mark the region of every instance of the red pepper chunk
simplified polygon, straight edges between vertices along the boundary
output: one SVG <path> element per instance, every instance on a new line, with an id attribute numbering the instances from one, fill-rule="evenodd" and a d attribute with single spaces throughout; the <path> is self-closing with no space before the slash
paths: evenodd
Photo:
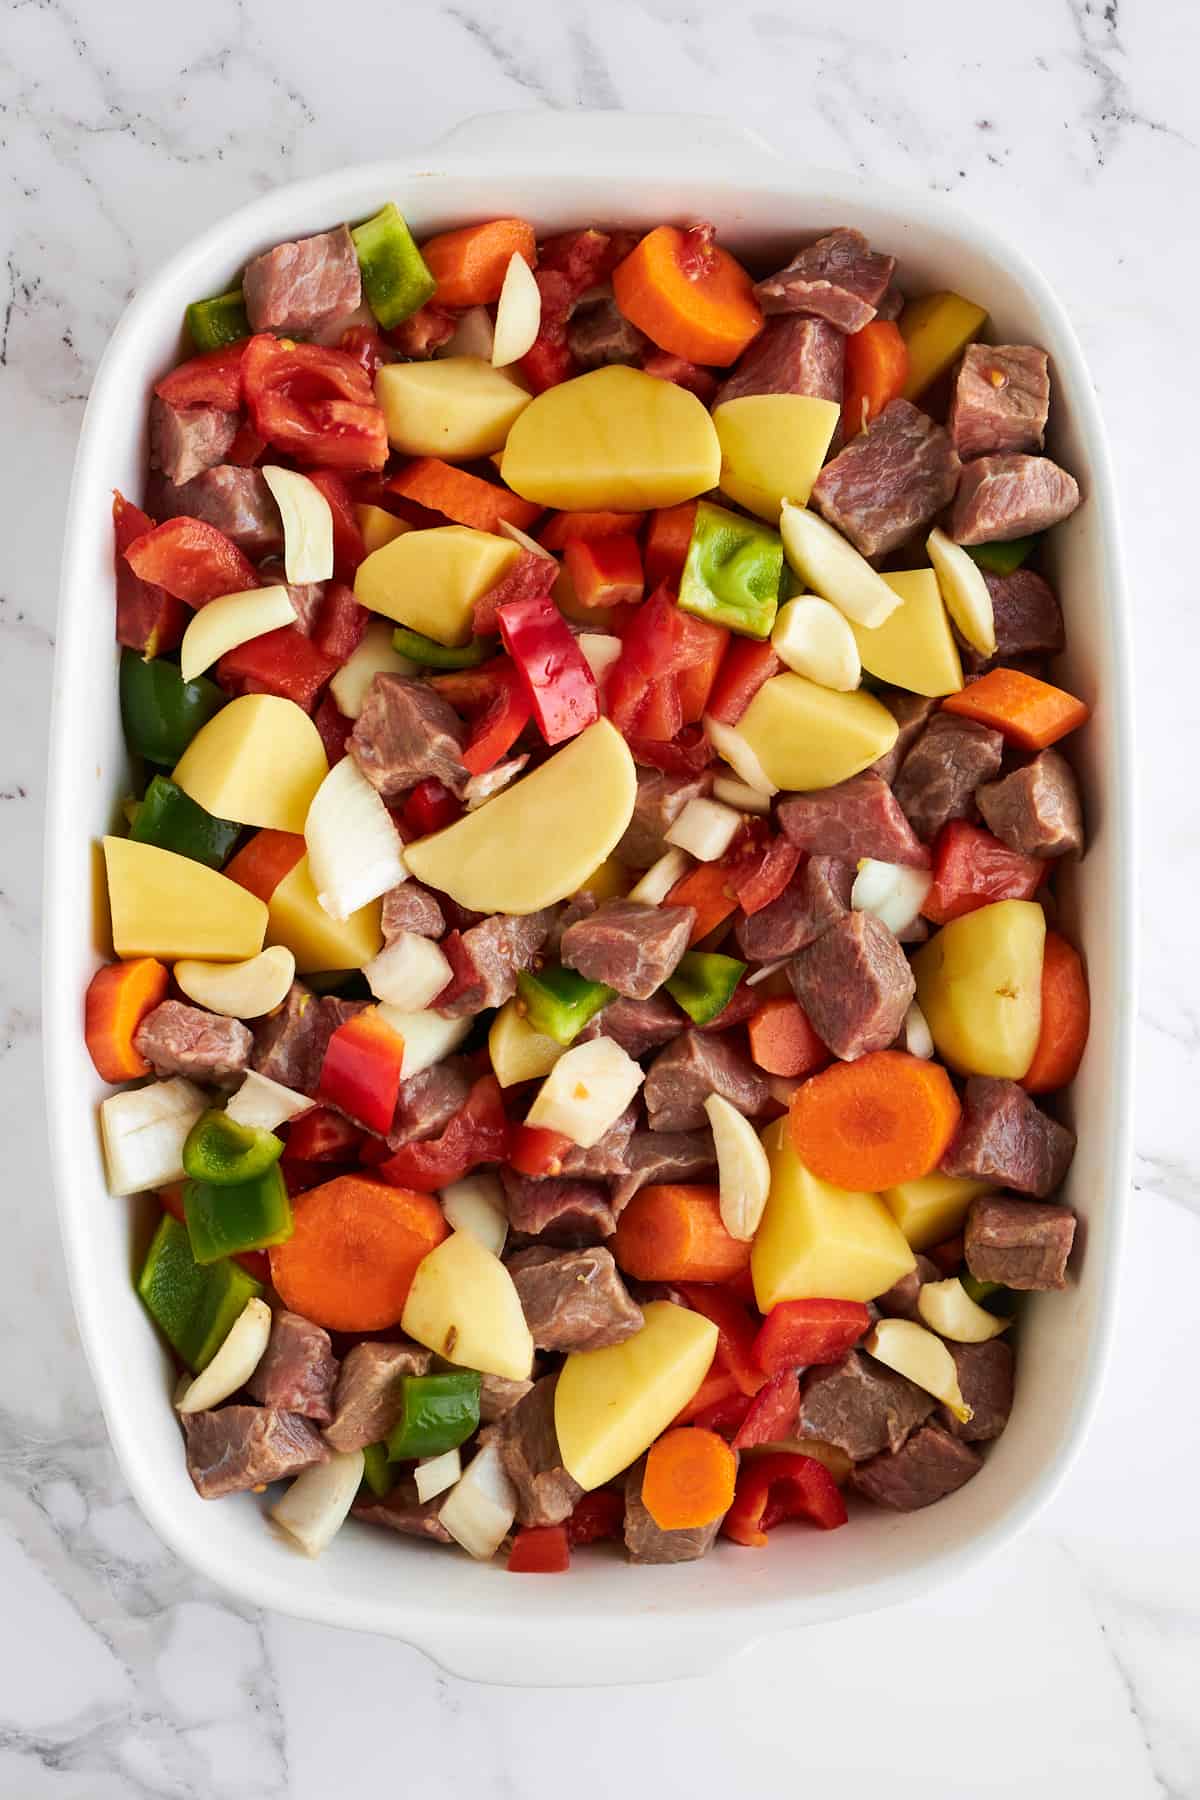
<path id="1" fill-rule="evenodd" d="M 828 1470 L 815 1459 L 799 1453 L 779 1452 L 759 1458 L 745 1466 L 739 1474 L 734 1501 L 722 1524 L 722 1535 L 745 1547 L 766 1547 L 768 1533 L 778 1524 L 790 1518 L 804 1518 L 824 1530 L 834 1529 L 848 1522 L 844 1499 Z"/>
<path id="2" fill-rule="evenodd" d="M 136 541 L 154 530 L 154 523 L 147 515 L 114 490 L 113 517 L 116 557 L 116 635 L 118 644 L 138 651 L 147 659 L 169 652 L 180 644 L 189 616 L 183 603 L 161 586 L 144 580 L 135 573 L 123 553 Z"/>
<path id="3" fill-rule="evenodd" d="M 642 599 L 644 582 L 641 555 L 636 537 L 629 533 L 593 539 L 573 536 L 564 545 L 564 562 L 579 604 L 586 608 L 636 603 Z"/>
<path id="4" fill-rule="evenodd" d="M 521 1528 L 515 1535 L 506 1565 L 508 1572 L 542 1574 L 566 1572 L 570 1565 L 570 1546 L 567 1526 L 563 1525 Z"/>
<path id="5" fill-rule="evenodd" d="M 555 1176 L 561 1173 L 563 1158 L 572 1147 L 572 1140 L 564 1134 L 548 1129 L 521 1124 L 513 1131 L 509 1157 L 510 1165 L 519 1172 L 531 1177 Z"/>
<path id="6" fill-rule="evenodd" d="M 754 849 L 745 860 L 740 858 L 730 869 L 730 883 L 744 912 L 748 915 L 758 912 L 778 898 L 788 886 L 800 863 L 802 851 L 783 836 L 776 836 L 760 849 Z"/>
<path id="7" fill-rule="evenodd" d="M 443 829 L 462 816 L 462 806 L 454 794 L 438 778 L 428 777 L 417 783 L 405 798 L 402 814 L 404 824 L 419 838 Z"/>
<path id="8" fill-rule="evenodd" d="M 386 426 L 367 373 L 360 362 L 344 352 L 309 343 L 297 343 L 260 333 L 246 344 L 242 364 L 243 387 L 253 426 L 263 438 L 302 465 L 346 471 L 382 470 L 388 455 Z"/>
<path id="9" fill-rule="evenodd" d="M 754 1340 L 753 1354 L 758 1364 L 772 1375 L 810 1365 L 835 1362 L 856 1344 L 870 1327 L 870 1316 L 864 1303 L 836 1299 L 800 1299 L 779 1303 L 771 1310 Z"/>
<path id="10" fill-rule="evenodd" d="M 1049 864 L 1013 851 L 987 831 L 961 820 L 953 820 L 943 827 L 935 841 L 933 853 L 933 881 L 921 909 L 923 916 L 940 925 L 996 901 L 1032 898 L 1044 878 Z"/>
<path id="11" fill-rule="evenodd" d="M 139 580 L 158 586 L 177 599 L 197 608 L 220 596 L 252 589 L 259 585 L 257 570 L 235 543 L 215 526 L 183 515 L 166 521 L 133 540 L 124 551 L 125 561 Z"/>
<path id="12" fill-rule="evenodd" d="M 602 1488 L 583 1495 L 564 1526 L 568 1542 L 574 1548 L 604 1540 L 622 1536 L 624 1517 L 624 1501 L 622 1495 L 612 1489 Z"/>
<path id="13" fill-rule="evenodd" d="M 243 392 L 242 364 L 248 341 L 244 340 L 196 356 L 177 366 L 155 384 L 155 394 L 171 406 L 182 408 L 205 405 L 232 412 L 240 410 Z"/>
<path id="14" fill-rule="evenodd" d="M 433 1193 L 466 1175 L 480 1163 L 500 1163 L 508 1159 L 509 1127 L 498 1082 L 490 1075 L 477 1079 L 465 1103 L 440 1136 L 406 1145 L 378 1166 L 377 1175 L 392 1184 L 425 1193 Z"/>
<path id="15" fill-rule="evenodd" d="M 369 611 L 357 601 L 351 588 L 338 579 L 328 585 L 312 632 L 311 641 L 316 649 L 339 665 L 344 664 L 363 639 L 370 616 Z"/>
<path id="16" fill-rule="evenodd" d="M 709 696 L 707 713 L 720 722 L 732 726 L 737 724 L 760 687 L 783 666 L 769 642 L 759 642 L 737 635 L 729 644 Z"/>
<path id="17" fill-rule="evenodd" d="M 501 635 L 531 706 L 533 716 L 547 744 L 556 745 L 577 735 L 600 717 L 599 693 L 593 676 L 564 618 L 547 596 L 511 602 L 500 607 L 497 614 Z"/>
<path id="18" fill-rule="evenodd" d="M 373 1131 L 386 1135 L 391 1127 L 401 1076 L 404 1046 L 402 1037 L 379 1018 L 377 1009 L 372 1008 L 349 1019 L 332 1034 L 325 1054 L 318 1087 L 318 1096 Z"/>
<path id="19" fill-rule="evenodd" d="M 311 714 L 322 691 L 340 665 L 333 657 L 325 654 L 294 625 L 281 627 L 250 640 L 220 657 L 215 673 L 218 683 L 229 692 L 238 695 L 265 693 L 289 699 Z"/>
<path id="20" fill-rule="evenodd" d="M 626 740 L 636 762 L 659 769 L 672 774 L 695 775 L 710 765 L 715 756 L 711 743 L 698 724 L 682 728 L 672 741 L 661 741 L 630 734 Z"/>
<path id="21" fill-rule="evenodd" d="M 798 1378 L 793 1371 L 785 1371 L 773 1376 L 751 1401 L 750 1408 L 732 1441 L 735 1450 L 785 1440 L 791 1435 L 799 1413 L 800 1395 Z"/>
<path id="22" fill-rule="evenodd" d="M 330 507 L 333 527 L 334 575 L 338 583 L 351 583 L 359 564 L 365 559 L 366 549 L 348 488 L 341 475 L 333 470 L 310 469 L 307 478 L 318 488 Z M 363 614 L 363 631 L 366 623 L 365 608 Z"/>
<path id="23" fill-rule="evenodd" d="M 284 1155 L 290 1161 L 321 1161 L 354 1162 L 364 1140 L 363 1132 L 340 1114 L 326 1108 L 316 1107 L 311 1111 L 300 1116 L 289 1125 Z"/>
<path id="24" fill-rule="evenodd" d="M 767 1374 L 755 1358 L 756 1325 L 746 1307 L 722 1286 L 687 1282 L 678 1284 L 679 1290 L 690 1308 L 712 1321 L 719 1328 L 715 1362 L 732 1376 L 741 1394 L 753 1396 L 766 1384 Z"/>

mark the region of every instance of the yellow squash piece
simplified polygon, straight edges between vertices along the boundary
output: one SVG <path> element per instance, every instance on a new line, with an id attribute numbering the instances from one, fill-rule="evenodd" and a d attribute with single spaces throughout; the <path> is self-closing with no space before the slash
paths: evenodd
<path id="1" fill-rule="evenodd" d="M 901 605 L 878 627 L 870 629 L 851 622 L 864 670 L 878 679 L 917 694 L 936 698 L 960 690 L 963 685 L 961 661 L 934 570 L 918 569 L 884 574 L 883 579 L 900 597 Z"/>
<path id="2" fill-rule="evenodd" d="M 1041 985 L 1046 923 L 1044 911 L 1036 902 L 1011 900 L 986 906 L 944 925 L 912 961 L 919 1000 L 940 1058 L 960 1073 L 1021 1079 L 1029 1069 L 1039 1039 L 1041 1023 Z"/>
<path id="3" fill-rule="evenodd" d="M 310 717 L 291 700 L 271 695 L 249 695 L 232 700 L 194 736 L 172 774 L 174 782 L 213 816 L 248 825 L 302 834 L 311 801 L 329 769 L 321 739 Z"/>
<path id="4" fill-rule="evenodd" d="M 530 393 L 511 371 L 497 369 L 477 357 L 453 357 L 386 365 L 376 374 L 375 393 L 386 422 L 391 447 L 412 456 L 437 456 L 449 460 L 483 458 L 503 448 L 515 419 L 530 405 Z"/>
<path id="5" fill-rule="evenodd" d="M 501 466 L 505 483 L 522 497 L 541 505 L 565 509 L 635 511 L 670 506 L 702 494 L 717 485 L 722 455 L 714 423 L 699 399 L 681 387 L 626 366 L 611 365 L 551 387 L 533 400 L 511 430 Z"/>
<path id="6" fill-rule="evenodd" d="M 821 467 L 840 416 L 840 406 L 833 401 L 795 394 L 761 394 L 727 401 L 716 407 L 712 415 L 721 448 L 720 489 L 751 512 L 777 526 L 784 498 L 804 506 Z"/>
<path id="7" fill-rule="evenodd" d="M 488 1034 L 488 1050 L 493 1072 L 502 1088 L 545 1077 L 565 1052 L 566 1046 L 535 1030 L 517 1009 L 517 1002 L 510 998 L 496 1014 Z"/>
<path id="8" fill-rule="evenodd" d="M 907 303 L 899 319 L 899 329 L 908 349 L 908 375 L 903 391 L 904 397 L 913 400 L 949 369 L 969 343 L 978 337 L 987 321 L 986 310 L 952 292 L 940 292 Z"/>
<path id="9" fill-rule="evenodd" d="M 118 957 L 201 958 L 210 961 L 239 961 L 256 956 L 262 947 L 268 912 L 262 901 L 220 873 L 188 857 L 128 839 L 105 837 L 103 841 L 114 948 Z"/>
<path id="10" fill-rule="evenodd" d="M 268 906 L 267 943 L 287 947 L 295 957 L 297 975 L 364 967 L 383 947 L 380 901 L 369 902 L 344 921 L 335 920 L 320 906 L 305 854 L 275 888 Z"/>
<path id="11" fill-rule="evenodd" d="M 505 1265 L 470 1232 L 456 1230 L 418 1264 L 400 1322 L 405 1334 L 453 1364 L 514 1380 L 527 1380 L 532 1372 L 534 1345 L 514 1281 Z"/>
<path id="12" fill-rule="evenodd" d="M 636 792 L 636 769 L 626 743 L 610 722 L 602 718 L 560 749 L 540 767 L 440 833 L 405 846 L 405 859 L 413 876 L 475 911 L 528 914 L 570 896 L 614 849 L 631 820 Z"/>
<path id="13" fill-rule="evenodd" d="M 827 788 L 866 769 L 894 745 L 898 729 L 895 719 L 879 701 L 866 692 L 837 692 L 791 671 L 771 678 L 761 687 L 737 726 L 738 734 L 750 746 L 767 778 L 777 789 L 799 791 Z"/>
<path id="14" fill-rule="evenodd" d="M 362 503 L 355 505 L 354 511 L 365 549 L 368 555 L 414 528 L 409 521 L 399 517 L 374 504 Z"/>
<path id="15" fill-rule="evenodd" d="M 464 646 L 472 637 L 472 614 L 475 602 L 502 578 L 520 554 L 518 546 L 509 539 L 458 525 L 409 531 L 368 556 L 355 572 L 355 595 L 362 605 L 447 646 Z"/>
<path id="16" fill-rule="evenodd" d="M 885 1190 L 882 1197 L 912 1250 L 921 1252 L 951 1237 L 961 1229 L 971 1200 L 994 1189 L 995 1183 L 980 1179 L 947 1176 L 936 1172 Z"/>
<path id="17" fill-rule="evenodd" d="M 781 1301 L 822 1297 L 866 1302 L 885 1292 L 916 1265 L 914 1254 L 880 1196 L 872 1193 L 846 1191 L 817 1178 L 799 1161 L 784 1117 L 768 1127 L 761 1137 L 770 1163 L 771 1181 L 766 1209 L 754 1240 L 751 1267 L 757 1305 L 764 1314 Z"/>
<path id="18" fill-rule="evenodd" d="M 651 1445 L 698 1389 L 711 1364 L 717 1341 L 717 1327 L 701 1315 L 664 1300 L 645 1305 L 643 1329 L 617 1346 L 569 1354 L 559 1379 L 555 1397 L 555 1424 L 563 1465 L 585 1491 L 600 1487 L 629 1466 Z"/>

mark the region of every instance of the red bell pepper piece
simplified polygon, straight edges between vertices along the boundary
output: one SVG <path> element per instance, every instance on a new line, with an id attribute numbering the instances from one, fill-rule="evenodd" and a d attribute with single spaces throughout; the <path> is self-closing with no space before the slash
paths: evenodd
<path id="1" fill-rule="evenodd" d="M 598 1541 L 619 1537 L 623 1534 L 624 1502 L 621 1494 L 609 1488 L 601 1488 L 583 1495 L 565 1525 L 568 1542 L 573 1547 L 585 1546 Z"/>
<path id="2" fill-rule="evenodd" d="M 533 599 L 549 595 L 560 572 L 558 563 L 552 558 L 523 549 L 518 558 L 505 575 L 476 602 L 473 611 L 473 629 L 476 636 L 483 637 L 494 636 L 499 630 L 498 609 L 509 601 Z"/>
<path id="3" fill-rule="evenodd" d="M 678 611 L 676 630 L 676 674 L 683 725 L 698 724 L 705 714 L 712 687 L 720 666 L 730 634 L 729 629 Z"/>
<path id="4" fill-rule="evenodd" d="M 237 545 L 215 527 L 203 521 L 184 516 L 165 521 L 131 542 L 124 551 L 125 561 L 139 579 L 165 589 L 168 594 L 197 608 L 217 597 L 258 587 L 257 571 Z"/>
<path id="5" fill-rule="evenodd" d="M 696 1412 L 691 1422 L 698 1428 L 711 1430 L 731 1440 L 741 1428 L 753 1403 L 753 1397 L 738 1390 Z"/>
<path id="6" fill-rule="evenodd" d="M 742 1449 L 761 1444 L 781 1441 L 790 1437 L 797 1421 L 800 1403 L 799 1383 L 795 1372 L 785 1371 L 773 1376 L 754 1398 L 732 1441 L 734 1449 Z"/>
<path id="7" fill-rule="evenodd" d="M 673 740 L 665 741 L 629 735 L 626 740 L 636 762 L 674 774 L 689 775 L 698 774 L 714 760 L 715 753 L 710 742 L 699 725 L 683 726 Z"/>
<path id="8" fill-rule="evenodd" d="M 462 753 L 463 763 L 471 774 L 481 774 L 494 767 L 513 746 L 532 716 L 532 704 L 509 657 L 501 657 L 472 671 L 461 672 L 476 680 L 464 682 L 455 677 L 436 677 L 431 684 L 440 689 L 453 704 L 472 714 L 470 735 Z M 479 695 L 479 701 L 465 703 L 455 698 L 457 692 L 469 690 Z"/>
<path id="9" fill-rule="evenodd" d="M 307 478 L 320 490 L 330 507 L 333 525 L 334 573 L 337 582 L 351 584 L 356 570 L 365 558 L 366 550 L 350 493 L 342 476 L 334 470 L 310 469 Z"/>
<path id="10" fill-rule="evenodd" d="M 276 888 L 307 852 L 304 836 L 266 827 L 256 832 L 228 863 L 222 873 L 268 905 Z"/>
<path id="11" fill-rule="evenodd" d="M 249 339 L 194 356 L 177 366 L 155 384 L 155 394 L 171 406 L 182 408 L 205 405 L 232 412 L 240 410 L 243 396 L 242 363 Z"/>
<path id="12" fill-rule="evenodd" d="M 402 815 L 404 825 L 412 830 L 415 837 L 423 837 L 445 828 L 462 816 L 462 805 L 453 793 L 438 779 L 430 777 L 422 780 L 410 791 L 405 800 Z"/>
<path id="13" fill-rule="evenodd" d="M 119 645 L 139 651 L 147 660 L 178 647 L 189 617 L 185 604 L 161 586 L 141 579 L 129 564 L 124 553 L 136 541 L 154 530 L 153 520 L 114 490 L 113 509 L 117 603 L 116 608 L 116 635 Z"/>
<path id="14" fill-rule="evenodd" d="M 557 553 L 564 551 L 569 541 L 574 538 L 589 542 L 637 534 L 645 516 L 643 512 L 623 512 L 604 510 L 567 510 L 552 514 L 539 533 L 539 541 L 546 550 Z"/>
<path id="15" fill-rule="evenodd" d="M 645 373 L 674 383 L 694 394 L 707 407 L 715 396 L 719 385 L 718 378 L 708 369 L 666 351 L 656 350 L 643 355 L 641 366 Z"/>
<path id="16" fill-rule="evenodd" d="M 342 715 L 331 693 L 326 693 L 312 717 L 322 741 L 328 763 L 331 768 L 337 764 L 347 752 L 347 745 L 354 728 L 354 722 Z"/>
<path id="17" fill-rule="evenodd" d="M 799 1299 L 778 1303 L 768 1314 L 754 1341 L 753 1354 L 758 1364 L 772 1375 L 814 1364 L 835 1362 L 858 1342 L 870 1327 L 870 1316 L 864 1303 L 836 1299 Z"/>
<path id="18" fill-rule="evenodd" d="M 252 423 L 263 438 L 302 465 L 340 470 L 379 470 L 385 465 L 389 451 L 384 417 L 374 398 L 373 387 L 361 363 L 343 351 L 259 334 L 249 340 L 242 361 L 243 388 Z"/>
<path id="19" fill-rule="evenodd" d="M 758 912 L 778 898 L 784 892 L 799 866 L 803 852 L 783 836 L 776 836 L 760 847 L 756 847 L 746 859 L 738 858 L 730 866 L 730 881 L 742 910 L 749 915 Z"/>
<path id="20" fill-rule="evenodd" d="M 352 589 L 339 579 L 328 584 L 311 635 L 311 641 L 316 649 L 339 665 L 344 664 L 363 639 L 370 616 L 369 611 L 356 600 Z"/>
<path id="21" fill-rule="evenodd" d="M 293 701 L 307 712 L 312 713 L 319 696 L 339 666 L 334 658 L 325 654 L 294 624 L 265 633 L 227 652 L 220 658 L 215 671 L 218 683 L 230 693 L 240 695 L 255 693 L 273 694 Z"/>
<path id="22" fill-rule="evenodd" d="M 695 1422 L 703 1415 L 734 1397 L 740 1403 L 746 1401 L 734 1377 L 727 1369 L 720 1367 L 714 1356 L 714 1361 L 697 1391 L 671 1422 L 672 1426 Z"/>
<path id="23" fill-rule="evenodd" d="M 239 427 L 237 433 L 224 457 L 225 463 L 243 467 L 251 467 L 258 463 L 267 447 L 266 442 L 254 429 L 248 420 L 244 420 Z"/>
<path id="24" fill-rule="evenodd" d="M 402 1037 L 380 1018 L 377 1009 L 371 1008 L 350 1018 L 332 1034 L 324 1057 L 318 1087 L 318 1097 L 373 1131 L 385 1135 L 391 1127 L 401 1076 L 404 1046 Z"/>
<path id="25" fill-rule="evenodd" d="M 394 1185 L 432 1193 L 464 1176 L 481 1163 L 499 1163 L 508 1160 L 509 1128 L 500 1088 L 494 1076 L 488 1075 L 476 1080 L 465 1103 L 440 1136 L 406 1145 L 378 1166 L 377 1174 Z"/>
<path id="26" fill-rule="evenodd" d="M 565 620 L 548 597 L 506 602 L 497 613 L 503 643 L 509 652 L 531 706 L 532 715 L 548 745 L 556 745 L 577 735 L 600 717 L 599 695 L 595 680 Z"/>
<path id="27" fill-rule="evenodd" d="M 712 1321 L 719 1328 L 715 1361 L 732 1375 L 742 1395 L 754 1395 L 766 1384 L 768 1374 L 757 1362 L 754 1351 L 757 1327 L 746 1307 L 723 1286 L 685 1282 L 677 1286 L 690 1308 Z"/>
<path id="28" fill-rule="evenodd" d="M 561 1173 L 563 1158 L 572 1147 L 572 1140 L 564 1134 L 548 1129 L 521 1124 L 513 1129 L 508 1162 L 520 1173 L 533 1177 L 555 1176 Z"/>
<path id="29" fill-rule="evenodd" d="M 761 686 L 784 666 L 768 642 L 760 642 L 736 635 L 729 644 L 709 696 L 708 711 L 710 716 L 727 725 L 736 725 Z"/>
<path id="30" fill-rule="evenodd" d="M 354 1162 L 364 1141 L 364 1133 L 348 1119 L 330 1109 L 318 1107 L 292 1121 L 288 1128 L 284 1156 L 291 1161 L 322 1162 L 327 1161 Z"/>
<path id="31" fill-rule="evenodd" d="M 814 1458 L 791 1452 L 778 1452 L 747 1463 L 739 1473 L 734 1501 L 723 1522 L 721 1534 L 746 1547 L 765 1547 L 768 1532 L 785 1519 L 804 1518 L 823 1529 L 833 1529 L 848 1522 L 844 1499 L 828 1470 Z"/>
<path id="32" fill-rule="evenodd" d="M 653 589 L 664 583 L 676 587 L 683 570 L 694 526 L 697 507 L 697 501 L 687 501 L 668 508 L 661 508 L 652 513 L 646 536 L 644 559 L 646 581 Z"/>
<path id="33" fill-rule="evenodd" d="M 1003 900 L 1032 898 L 1047 873 L 1048 863 L 1014 852 L 985 830 L 961 820 L 951 820 L 939 833 L 933 848 L 933 881 L 921 909 L 923 916 L 940 925 L 986 905 Z"/>
<path id="34" fill-rule="evenodd" d="M 563 1525 L 537 1527 L 523 1527 L 516 1532 L 506 1565 L 508 1572 L 543 1574 L 566 1572 L 570 1565 L 570 1550 L 567 1527 Z"/>
<path id="35" fill-rule="evenodd" d="M 683 728 L 683 712 L 678 679 L 672 672 L 651 681 L 644 691 L 643 698 L 637 712 L 637 729 L 646 743 L 672 743 Z"/>
<path id="36" fill-rule="evenodd" d="M 584 607 L 602 607 L 634 603 L 642 600 L 644 583 L 641 554 L 636 538 L 629 533 L 591 540 L 576 536 L 567 539 L 564 550 L 564 562 L 579 604 Z"/>

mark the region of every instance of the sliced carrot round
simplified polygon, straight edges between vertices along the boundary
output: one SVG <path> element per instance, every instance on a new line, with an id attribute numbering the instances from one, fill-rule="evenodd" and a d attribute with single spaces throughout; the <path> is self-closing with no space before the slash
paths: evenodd
<path id="1" fill-rule="evenodd" d="M 641 1500 L 660 1530 L 700 1529 L 723 1517 L 733 1502 L 738 1462 L 728 1443 L 713 1431 L 691 1425 L 667 1430 L 651 1447 L 647 1457 L 642 1486 Z"/>
<path id="2" fill-rule="evenodd" d="M 961 1108 L 950 1078 L 941 1066 L 901 1051 L 873 1052 L 852 1063 L 838 1063 L 803 1084 L 792 1096 L 789 1125 L 795 1151 L 810 1173 L 846 1190 L 874 1192 L 927 1175 L 940 1161 L 958 1124 Z"/>
<path id="3" fill-rule="evenodd" d="M 737 261 L 713 242 L 713 227 L 699 224 L 686 232 L 665 224 L 650 232 L 612 272 L 613 292 L 621 312 L 661 348 L 698 364 L 724 367 L 732 364 L 762 328 L 763 315 L 754 297 L 752 279 Z"/>
<path id="4" fill-rule="evenodd" d="M 639 1280 L 717 1282 L 730 1280 L 750 1265 L 751 1244 L 732 1237 L 721 1220 L 718 1188 L 704 1184 L 663 1184 L 644 1187 L 623 1210 L 610 1243 L 618 1267 Z"/>
<path id="5" fill-rule="evenodd" d="M 270 1250 L 271 1280 L 288 1308 L 327 1328 L 351 1332 L 384 1329 L 399 1322 L 419 1262 L 449 1234 L 436 1199 L 353 1174 L 332 1180 L 293 1199 L 294 1236 Z"/>

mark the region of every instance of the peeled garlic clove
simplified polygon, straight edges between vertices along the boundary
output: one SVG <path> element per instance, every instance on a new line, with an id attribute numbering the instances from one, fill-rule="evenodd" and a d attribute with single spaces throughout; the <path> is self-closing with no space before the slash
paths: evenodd
<path id="1" fill-rule="evenodd" d="M 958 1382 L 956 1366 L 949 1351 L 940 1338 L 919 1323 L 896 1319 L 885 1319 L 877 1322 L 863 1342 L 863 1348 L 871 1355 L 946 1404 L 955 1418 L 963 1424 L 973 1417 L 972 1409 L 964 1402 Z"/>
<path id="2" fill-rule="evenodd" d="M 176 1402 L 178 1412 L 189 1414 L 205 1411 L 217 1406 L 247 1384 L 266 1350 L 271 1331 L 272 1317 L 270 1309 L 261 1298 L 252 1298 L 248 1302 L 210 1362 L 188 1385 Z"/>
<path id="3" fill-rule="evenodd" d="M 712 1131 L 718 1166 L 720 1210 L 722 1221 L 732 1237 L 744 1242 L 752 1240 L 762 1218 L 769 1192 L 770 1172 L 767 1155 L 752 1124 L 722 1096 L 711 1094 L 704 1104 Z"/>
<path id="4" fill-rule="evenodd" d="M 523 257 L 515 252 L 509 260 L 498 302 L 491 360 L 494 367 L 504 367 L 518 360 L 530 350 L 538 335 L 541 319 L 541 295 L 532 271 Z"/>
<path id="5" fill-rule="evenodd" d="M 852 691 L 860 685 L 862 671 L 858 645 L 846 616 L 828 601 L 817 596 L 801 596 L 788 601 L 779 611 L 771 638 L 772 646 L 779 657 L 792 670 L 825 687 L 839 691 Z"/>
<path id="6" fill-rule="evenodd" d="M 924 1323 L 943 1338 L 962 1343 L 983 1343 L 1002 1333 L 1012 1321 L 992 1314 L 970 1297 L 957 1276 L 943 1281 L 922 1284 L 918 1296 L 918 1310 Z"/>
<path id="7" fill-rule="evenodd" d="M 263 477 L 278 506 L 283 524 L 285 573 L 289 584 L 300 585 L 332 579 L 334 565 L 332 512 L 326 497 L 309 478 L 295 471 L 269 465 L 262 468 Z"/>
<path id="8" fill-rule="evenodd" d="M 997 651 L 993 603 L 983 572 L 963 548 L 936 527 L 927 538 L 926 548 L 937 579 L 946 610 L 964 638 L 980 655 L 991 656 Z"/>

